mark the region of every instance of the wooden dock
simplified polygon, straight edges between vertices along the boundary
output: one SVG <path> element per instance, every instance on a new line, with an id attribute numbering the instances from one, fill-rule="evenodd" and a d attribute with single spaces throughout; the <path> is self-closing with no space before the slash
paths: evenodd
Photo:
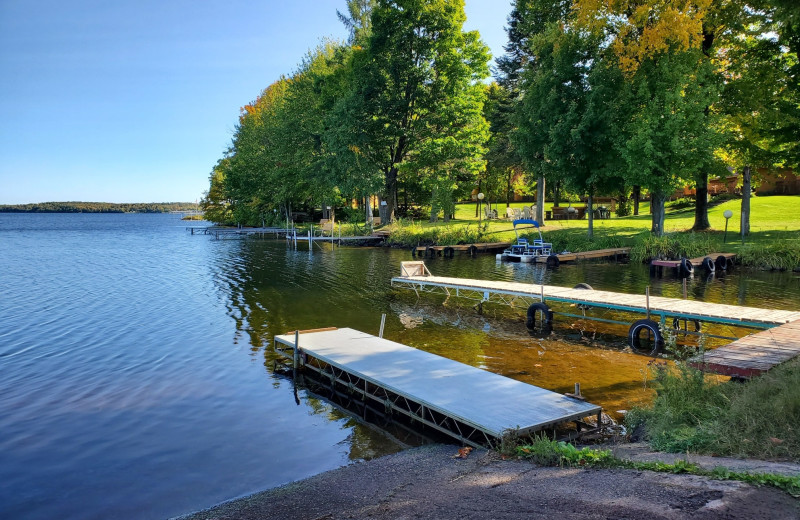
<path id="1" fill-rule="evenodd" d="M 629 256 L 631 248 L 627 247 L 621 248 L 613 248 L 581 252 L 567 253 L 563 253 L 547 256 L 540 256 L 535 258 L 533 262 L 540 263 L 548 263 L 548 258 L 554 256 L 558 259 L 559 263 L 564 262 L 597 259 L 606 259 L 613 258 L 615 261 Z"/>
<path id="2" fill-rule="evenodd" d="M 670 268 L 683 277 L 690 275 L 696 268 L 701 268 L 708 273 L 712 273 L 718 270 L 722 271 L 732 269 L 736 254 L 734 253 L 709 253 L 707 255 L 690 259 L 672 260 L 653 260 L 650 262 L 651 274 L 663 274 L 663 268 Z"/>
<path id="3" fill-rule="evenodd" d="M 505 436 L 522 436 L 563 423 L 600 415 L 601 407 L 473 367 L 385 339 L 348 328 L 316 330 L 296 335 L 292 333 L 275 337 L 275 350 L 290 359 L 297 369 L 310 369 L 333 381 L 356 399 L 370 401 L 391 412 L 401 414 L 473 446 L 486 445 L 495 446 Z"/>
<path id="4" fill-rule="evenodd" d="M 655 354 L 663 347 L 664 339 L 660 331 L 669 322 L 717 323 L 740 327 L 767 329 L 800 319 L 800 312 L 784 310 L 755 308 L 682 299 L 612 292 L 514 282 L 468 279 L 432 276 L 422 261 L 401 262 L 401 276 L 391 278 L 391 286 L 408 288 L 419 294 L 423 292 L 437 293 L 476 300 L 478 308 L 488 302 L 510 305 L 522 304 L 528 306 L 528 328 L 535 329 L 537 323 L 551 329 L 553 312 L 550 308 L 551 303 L 564 303 L 584 310 L 583 316 L 560 311 L 561 315 L 618 324 L 629 324 L 622 321 L 598 317 L 584 312 L 591 309 L 599 309 L 644 314 L 647 319 L 634 321 L 630 326 L 628 340 L 630 346 L 635 352 Z M 646 344 L 642 346 L 642 334 Z M 692 333 L 684 329 L 683 334 Z"/>
<path id="5" fill-rule="evenodd" d="M 722 347 L 705 352 L 702 358 L 696 358 L 692 361 L 692 365 L 709 372 L 741 378 L 749 378 L 763 373 L 780 364 L 800 355 L 800 319 L 792 322 L 747 336 Z"/>
<path id="6" fill-rule="evenodd" d="M 490 253 L 504 250 L 511 246 L 511 242 L 498 242 L 494 243 L 482 243 L 441 246 L 434 245 L 430 246 L 419 246 L 412 249 L 412 256 L 417 257 L 429 257 L 440 256 L 453 258 L 455 251 L 464 252 L 474 256 L 479 253 Z"/>

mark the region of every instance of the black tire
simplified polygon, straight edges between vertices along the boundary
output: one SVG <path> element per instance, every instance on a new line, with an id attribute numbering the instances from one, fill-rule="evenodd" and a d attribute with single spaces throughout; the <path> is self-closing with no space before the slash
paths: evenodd
<path id="1" fill-rule="evenodd" d="M 573 289 L 589 290 L 593 290 L 593 289 L 590 284 L 584 283 L 579 283 L 574 286 Z M 589 309 L 590 307 L 589 305 L 583 304 L 577 304 L 577 308 L 578 308 L 585 311 Z"/>
<path id="2" fill-rule="evenodd" d="M 475 245 L 471 245 L 469 248 L 469 252 L 470 256 L 474 257 L 477 255 L 478 249 Z"/>
<path id="3" fill-rule="evenodd" d="M 673 320 L 673 329 L 676 330 L 681 330 L 680 323 L 680 318 L 676 317 Z M 701 330 L 701 322 L 698 320 L 690 320 L 693 322 L 694 326 L 695 332 L 700 332 Z"/>
<path id="4" fill-rule="evenodd" d="M 706 271 L 708 273 L 714 273 L 715 271 L 715 262 L 709 257 L 705 257 L 702 262 L 702 266 Z"/>
<path id="5" fill-rule="evenodd" d="M 558 268 L 560 264 L 560 261 L 557 255 L 553 254 L 552 254 L 547 257 L 546 264 L 547 268 Z"/>
<path id="6" fill-rule="evenodd" d="M 553 313 L 546 304 L 541 302 L 539 303 L 534 303 L 528 308 L 526 326 L 529 330 L 533 331 L 537 329 L 537 314 L 541 315 L 538 321 L 540 329 L 545 332 L 552 331 Z"/>
<path id="7" fill-rule="evenodd" d="M 691 262 L 686 258 L 682 258 L 678 270 L 679 274 L 681 278 L 685 278 L 690 276 L 693 272 L 694 268 Z"/>
<path id="8" fill-rule="evenodd" d="M 443 256 L 447 258 L 453 258 L 454 254 L 454 249 L 451 247 L 445 247 L 443 251 Z"/>
<path id="9" fill-rule="evenodd" d="M 664 347 L 664 340 L 657 323 L 651 320 L 645 319 L 634 321 L 629 330 L 628 342 L 630 347 L 635 353 L 652 356 L 658 353 Z M 642 333 L 647 334 L 648 343 L 642 344 Z"/>
<path id="10" fill-rule="evenodd" d="M 715 263 L 717 270 L 733 270 L 733 260 L 722 255 L 719 255 L 716 260 Z"/>

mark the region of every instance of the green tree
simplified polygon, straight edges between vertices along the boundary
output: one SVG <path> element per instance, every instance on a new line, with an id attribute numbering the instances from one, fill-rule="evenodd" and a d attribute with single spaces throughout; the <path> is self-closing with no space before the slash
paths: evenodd
<path id="1" fill-rule="evenodd" d="M 351 134 L 349 148 L 361 156 L 363 165 L 377 169 L 383 176 L 381 216 L 385 222 L 395 219 L 398 197 L 398 177 L 404 169 L 404 164 L 413 153 L 424 159 L 429 171 L 441 171 L 444 157 L 421 149 L 422 145 L 433 147 L 432 140 L 454 135 L 464 128 L 449 129 L 446 123 L 455 119 L 452 110 L 461 110 L 472 101 L 477 101 L 470 91 L 474 84 L 487 76 L 488 49 L 480 41 L 476 32 L 462 32 L 465 19 L 462 0 L 378 0 L 372 11 L 371 30 L 365 49 L 356 52 L 354 58 L 354 89 L 339 113 L 346 118 L 341 121 Z M 462 150 L 454 151 L 455 158 L 470 155 Z M 465 146 L 471 147 L 474 140 L 470 138 Z"/>

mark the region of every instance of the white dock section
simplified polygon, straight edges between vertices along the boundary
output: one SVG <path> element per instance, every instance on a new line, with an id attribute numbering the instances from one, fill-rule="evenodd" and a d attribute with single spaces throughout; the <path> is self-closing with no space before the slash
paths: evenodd
<path id="1" fill-rule="evenodd" d="M 547 301 L 586 305 L 592 307 L 658 315 L 664 317 L 676 317 L 694 320 L 760 328 L 770 328 L 800 319 L 800 311 L 774 310 L 663 297 L 629 294 L 606 291 L 577 289 L 528 283 L 468 279 L 432 276 L 421 262 L 403 262 L 402 276 L 391 278 L 392 286 L 403 286 L 419 291 L 429 291 L 434 288 L 441 290 L 446 294 L 502 303 L 510 303 L 517 298 L 526 303 L 538 301 L 543 297 Z"/>
<path id="2" fill-rule="evenodd" d="M 599 414 L 601 407 L 591 404 L 385 339 L 347 328 L 299 334 L 299 352 L 303 364 L 310 364 L 310 357 L 346 372 L 358 380 L 344 383 L 363 388 L 379 387 L 387 391 L 386 397 L 395 401 L 412 402 L 406 408 L 412 412 L 413 418 L 435 427 L 448 421 L 434 418 L 443 416 L 461 423 L 462 427 L 447 427 L 447 432 L 470 444 L 463 428 L 473 428 L 496 440 L 508 434 L 523 435 L 561 423 Z M 295 334 L 275 336 L 276 349 L 281 350 L 279 344 L 294 349 Z"/>

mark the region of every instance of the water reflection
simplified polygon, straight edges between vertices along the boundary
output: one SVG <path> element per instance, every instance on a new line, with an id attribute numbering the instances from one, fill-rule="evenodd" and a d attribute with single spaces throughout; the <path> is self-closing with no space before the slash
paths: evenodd
<path id="1" fill-rule="evenodd" d="M 348 327 L 376 334 L 382 313 L 387 313 L 386 338 L 558 392 L 569 392 L 577 381 L 590 401 L 601 405 L 612 415 L 651 398 L 646 357 L 633 354 L 624 346 L 629 326 L 557 316 L 555 332 L 544 338 L 531 337 L 524 328 L 525 308 L 486 304 L 482 315 L 476 312 L 472 301 L 432 294 L 418 298 L 413 292 L 390 288 L 390 278 L 398 272 L 401 261 L 410 259 L 407 251 L 383 248 L 350 248 L 316 244 L 312 253 L 303 243 L 296 250 L 279 241 L 245 240 L 221 256 L 217 278 L 241 337 L 247 336 L 254 351 L 264 350 L 267 371 L 274 361 L 270 349 L 264 349 L 274 335 L 292 330 L 333 326 Z M 428 268 L 436 275 L 570 286 L 586 282 L 596 289 L 642 294 L 649 285 L 653 295 L 683 298 L 683 281 L 670 276 L 652 279 L 646 266 L 636 264 L 592 263 L 563 264 L 557 271 L 538 264 L 499 263 L 490 255 L 471 258 L 466 255 L 452 259 L 427 259 Z M 691 300 L 786 309 L 799 309 L 800 277 L 795 273 L 768 273 L 738 270 L 714 276 L 697 275 L 687 280 L 686 295 Z M 594 310 L 587 313 L 629 323 L 640 316 Z M 748 331 L 713 325 L 706 332 L 719 335 L 744 335 Z M 555 306 L 556 310 L 579 315 L 580 309 Z M 695 345 L 699 338 L 690 336 L 681 341 Z M 723 344 L 728 340 L 711 340 L 711 345 Z"/>

